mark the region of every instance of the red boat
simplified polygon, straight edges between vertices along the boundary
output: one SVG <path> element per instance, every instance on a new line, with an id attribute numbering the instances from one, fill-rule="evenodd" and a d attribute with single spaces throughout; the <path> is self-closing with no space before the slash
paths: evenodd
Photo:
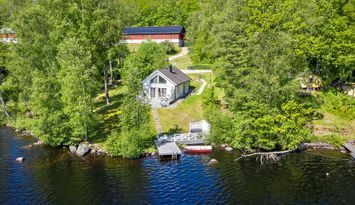
<path id="1" fill-rule="evenodd" d="M 185 146 L 184 149 L 185 153 L 199 154 L 210 153 L 212 152 L 212 146 Z"/>

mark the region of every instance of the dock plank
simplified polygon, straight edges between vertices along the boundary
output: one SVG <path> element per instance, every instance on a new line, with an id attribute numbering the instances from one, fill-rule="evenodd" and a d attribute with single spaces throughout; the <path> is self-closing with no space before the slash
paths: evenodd
<path id="1" fill-rule="evenodd" d="M 344 147 L 350 151 L 350 152 L 355 153 L 355 146 L 353 145 L 351 144 L 353 143 L 346 143 L 345 142 Z"/>
<path id="2" fill-rule="evenodd" d="M 175 142 L 165 142 L 167 143 L 157 144 L 157 146 L 158 152 L 160 156 L 164 156 L 181 155 L 182 153 L 182 152 Z"/>

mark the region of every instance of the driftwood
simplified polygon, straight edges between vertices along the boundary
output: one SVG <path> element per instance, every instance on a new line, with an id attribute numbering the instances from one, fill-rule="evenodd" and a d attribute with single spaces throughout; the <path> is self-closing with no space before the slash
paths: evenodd
<path id="1" fill-rule="evenodd" d="M 279 156 L 277 155 L 283 155 L 294 151 L 296 150 L 287 150 L 283 151 L 267 152 L 259 152 L 248 154 L 244 154 L 236 159 L 236 161 L 241 159 L 244 158 L 253 156 L 257 156 L 257 160 L 260 160 L 261 163 L 263 163 L 263 161 L 268 161 L 272 160 L 273 161 L 277 161 L 279 160 Z"/>

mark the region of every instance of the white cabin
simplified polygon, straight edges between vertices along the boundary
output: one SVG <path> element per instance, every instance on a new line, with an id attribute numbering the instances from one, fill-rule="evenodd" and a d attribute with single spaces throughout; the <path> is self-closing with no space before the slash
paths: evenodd
<path id="1" fill-rule="evenodd" d="M 146 78 L 142 82 L 144 91 L 146 95 L 152 104 L 159 104 L 162 106 L 166 106 L 175 101 L 186 96 L 189 92 L 189 85 L 191 80 L 189 76 L 188 76 L 179 69 L 177 68 L 173 68 L 171 65 L 169 68 L 165 68 L 157 70 L 152 73 Z"/>

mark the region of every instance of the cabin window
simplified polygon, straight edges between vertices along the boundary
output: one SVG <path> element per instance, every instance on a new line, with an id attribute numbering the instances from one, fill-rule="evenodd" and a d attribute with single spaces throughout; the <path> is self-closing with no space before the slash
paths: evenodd
<path id="1" fill-rule="evenodd" d="M 157 76 L 155 77 L 149 81 L 151 82 L 149 83 L 158 83 L 158 77 Z"/>
<path id="2" fill-rule="evenodd" d="M 166 97 L 167 93 L 167 88 L 158 88 L 158 97 Z"/>
<path id="3" fill-rule="evenodd" d="M 167 83 L 165 79 L 160 76 L 159 77 L 159 84 L 166 84 Z"/>
<path id="4" fill-rule="evenodd" d="M 156 89 L 154 88 L 150 88 L 150 96 L 151 98 L 155 98 L 156 94 Z"/>

